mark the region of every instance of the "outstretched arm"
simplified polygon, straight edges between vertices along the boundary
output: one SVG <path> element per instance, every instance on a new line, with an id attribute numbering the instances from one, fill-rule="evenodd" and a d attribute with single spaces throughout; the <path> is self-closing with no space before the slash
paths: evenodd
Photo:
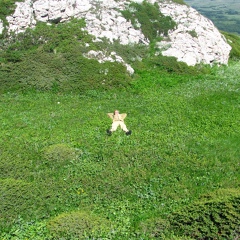
<path id="1" fill-rule="evenodd" d="M 121 115 L 121 119 L 124 120 L 126 118 L 127 114 L 125 113 L 121 113 L 123 114 L 119 114 Z"/>
<path id="2" fill-rule="evenodd" d="M 113 113 L 107 113 L 107 114 L 113 121 Z"/>

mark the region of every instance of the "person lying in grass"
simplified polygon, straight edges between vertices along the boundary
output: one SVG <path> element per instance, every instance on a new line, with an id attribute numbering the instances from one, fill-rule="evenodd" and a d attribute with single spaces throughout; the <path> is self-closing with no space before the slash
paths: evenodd
<path id="1" fill-rule="evenodd" d="M 128 130 L 124 122 L 125 117 L 126 119 L 127 114 L 125 113 L 120 114 L 118 110 L 115 110 L 114 113 L 107 113 L 107 114 L 112 120 L 112 125 L 110 131 L 108 128 L 107 133 L 109 135 L 113 134 L 111 133 L 117 130 L 118 126 L 120 126 L 122 130 L 127 134 L 125 135 L 131 135 L 131 130 Z"/>

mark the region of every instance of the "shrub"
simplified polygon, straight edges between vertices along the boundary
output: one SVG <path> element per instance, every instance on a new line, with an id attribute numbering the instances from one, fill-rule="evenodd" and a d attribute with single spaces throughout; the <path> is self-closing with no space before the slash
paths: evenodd
<path id="1" fill-rule="evenodd" d="M 32 53 L 22 58 L 20 62 L 4 64 L 0 71 L 0 80 L 1 92 L 5 89 L 11 90 L 16 89 L 26 90 L 29 89 L 34 89 L 43 91 L 50 90 L 65 92 L 84 92 L 91 89 L 111 89 L 115 87 L 126 88 L 130 82 L 131 78 L 127 72 L 126 67 L 119 63 L 115 62 L 106 62 L 101 64 L 96 60 L 84 58 L 76 47 L 75 49 L 75 53 L 73 48 L 71 52 L 61 54 L 57 54 L 41 52 Z"/>
<path id="2" fill-rule="evenodd" d="M 41 214 L 41 200 L 39 196 L 39 190 L 32 184 L 21 180 L 11 179 L 4 179 L 0 181 L 0 203 L 1 201 L 0 208 L 0 226 L 9 225 L 15 219 L 20 215 L 27 218 Z"/>
<path id="3" fill-rule="evenodd" d="M 196 202 L 183 208 L 173 214 L 169 219 L 171 225 L 171 229 L 176 233 L 194 238 L 195 239 L 230 239 L 240 235 L 239 223 L 240 221 L 240 189 L 220 189 L 215 192 L 203 196 Z"/>
<path id="4" fill-rule="evenodd" d="M 13 227 L 8 231 L 10 232 L 0 232 L 0 239 L 8 240 L 12 240 L 16 239 L 20 240 L 27 239 L 41 240 L 46 239 L 48 240 L 53 239 L 46 227 L 46 221 L 41 222 L 31 221 L 24 221 L 20 216 L 14 223 Z"/>
<path id="5" fill-rule="evenodd" d="M 110 222 L 91 213 L 86 211 L 74 211 L 76 212 L 64 213 L 63 213 L 54 218 L 50 220 L 47 227 L 53 236 L 57 237 L 58 240 L 60 237 L 64 237 L 68 239 L 89 239 L 86 237 L 92 237 L 97 235 L 99 237 L 100 234 L 104 232 L 108 232 L 110 229 Z"/>
<path id="6" fill-rule="evenodd" d="M 23 0 L 3 0 L 5 1 L 0 1 L 0 19 L 2 19 L 3 20 L 5 24 L 7 24 L 6 17 L 7 16 L 8 16 L 14 12 L 15 8 L 15 2 L 20 2 Z"/>
<path id="7" fill-rule="evenodd" d="M 91 37 L 85 32 L 81 30 L 85 23 L 81 20 L 74 19 L 69 22 L 61 24 L 49 26 L 43 23 L 38 23 L 35 29 L 29 29 L 25 32 L 17 35 L 13 35 L 8 42 L 4 44 L 3 49 L 0 53 L 1 68 L 0 69 L 0 81 L 1 91 L 18 89 L 23 90 L 32 89 L 44 91 L 49 90 L 68 92 L 83 92 L 94 89 L 109 89 L 114 87 L 125 88 L 127 87 L 131 79 L 125 66 L 120 63 L 114 62 L 99 63 L 96 59 L 88 59 L 82 55 L 93 48 L 95 43 L 92 43 Z M 85 43 L 89 43 L 89 47 L 86 47 Z"/>
<path id="8" fill-rule="evenodd" d="M 173 73 L 185 75 L 198 75 L 204 73 L 210 73 L 210 67 L 208 66 L 201 65 L 193 66 L 189 66 L 184 62 L 176 61 L 178 60 L 174 57 L 169 57 L 165 56 L 159 55 L 158 56 L 154 56 L 146 60 L 145 59 L 145 64 L 149 66 L 152 70 L 156 71 L 156 70 L 160 71 L 164 71 L 168 73 Z"/>
<path id="9" fill-rule="evenodd" d="M 76 150 L 70 147 L 65 144 L 61 143 L 63 144 L 57 144 L 51 145 L 43 149 L 44 158 L 50 161 L 59 161 L 72 160 L 76 159 L 77 155 Z"/>
<path id="10" fill-rule="evenodd" d="M 176 24 L 169 16 L 165 16 L 159 11 L 159 7 L 157 3 L 153 5 L 147 2 L 148 1 L 144 1 L 140 4 L 133 2 L 129 5 L 129 9 L 122 11 L 123 16 L 129 21 L 130 20 L 133 25 L 137 29 L 141 29 L 145 37 L 151 41 L 155 40 L 154 39 L 162 34 L 166 36 L 167 36 L 169 30 L 175 28 Z"/>
<path id="11" fill-rule="evenodd" d="M 198 36 L 197 32 L 194 30 L 190 30 L 192 31 L 188 31 L 188 32 L 193 38 L 197 38 Z"/>
<path id="12" fill-rule="evenodd" d="M 59 51 L 68 49 L 73 46 L 77 45 L 81 45 L 83 38 L 87 42 L 91 42 L 91 36 L 86 33 L 88 32 L 81 30 L 85 25 L 84 19 L 71 19 L 71 21 L 65 22 L 60 24 L 56 24 L 48 25 L 46 23 L 38 22 L 34 29 L 28 28 L 24 32 L 16 34 L 14 33 L 11 34 L 11 37 L 6 38 L 1 47 L 5 50 L 16 51 L 24 51 L 35 50 L 42 45 L 46 52 L 53 52 L 54 49 L 57 49 Z"/>
<path id="13" fill-rule="evenodd" d="M 140 223 L 139 228 L 139 232 L 144 233 L 144 234 L 149 236 L 150 239 L 159 238 L 163 236 L 164 235 L 164 231 L 169 228 L 169 223 L 167 220 L 158 218 L 153 218 L 155 219 L 149 219 Z"/>

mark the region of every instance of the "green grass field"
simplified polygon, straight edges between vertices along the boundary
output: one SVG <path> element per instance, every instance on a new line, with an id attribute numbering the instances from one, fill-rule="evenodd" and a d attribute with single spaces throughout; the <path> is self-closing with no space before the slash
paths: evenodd
<path id="1" fill-rule="evenodd" d="M 209 74 L 198 77 L 168 75 L 164 77 L 146 73 L 134 83 L 128 91 L 124 90 L 90 90 L 84 94 L 69 93 L 36 92 L 31 91 L 19 92 L 6 92 L 0 95 L 0 116 L 1 120 L 0 131 L 0 193 L 0 213 L 1 239 L 155 239 L 148 224 L 157 219 L 164 221 L 174 212 L 196 201 L 201 195 L 213 192 L 219 189 L 239 189 L 240 179 L 239 169 L 240 149 L 240 127 L 239 62 L 232 62 L 229 67 L 221 67 Z M 112 123 L 106 114 L 116 109 L 128 113 L 126 123 L 133 135 L 127 136 L 119 130 L 111 136 L 107 136 L 106 131 Z M 81 223 L 86 231 L 85 238 L 80 238 L 82 232 L 76 226 L 75 219 L 79 223 L 78 214 L 94 215 L 98 228 L 90 227 L 88 222 Z M 181 234 L 167 229 L 161 233 L 159 239 L 181 239 Z M 162 80 L 175 83 L 162 86 Z M 68 225 L 69 215 L 72 220 Z M 66 238 L 59 238 L 67 233 Z"/>
<path id="2" fill-rule="evenodd" d="M 239 76 L 240 38 L 233 34 L 224 33 L 232 48 L 229 65 L 220 67 L 199 65 L 194 67 L 189 67 L 173 58 L 156 55 L 154 42 L 159 26 L 154 25 L 149 9 L 155 14 L 153 19 L 161 21 L 155 6 L 145 3 L 138 16 L 139 20 L 147 19 L 145 29 L 152 29 L 147 33 L 153 40 L 148 48 L 142 45 L 128 45 L 124 47 L 117 42 L 110 44 L 106 39 L 101 43 L 94 41 L 94 37 L 83 31 L 84 21 L 75 19 L 69 22 L 50 26 L 39 22 L 35 29 L 29 29 L 24 33 L 7 38 L 6 33 L 1 36 L 0 49 L 0 236 L 0 240 L 80 240 L 152 240 L 156 239 L 177 240 L 197 239 L 234 240 L 239 239 L 240 205 L 240 136 L 240 87 Z M 106 53 L 115 52 L 135 69 L 134 75 L 129 75 L 124 66 L 116 62 L 101 63 L 93 59 L 88 59 L 83 55 L 91 50 L 100 50 Z M 110 136 L 105 132 L 111 125 L 111 120 L 106 114 L 117 109 L 128 114 L 126 121 L 127 126 L 132 132 L 132 136 L 127 136 L 119 129 Z M 171 29 L 168 25 L 163 24 L 162 30 Z M 9 8 L 3 8 L 2 12 L 5 16 Z"/>

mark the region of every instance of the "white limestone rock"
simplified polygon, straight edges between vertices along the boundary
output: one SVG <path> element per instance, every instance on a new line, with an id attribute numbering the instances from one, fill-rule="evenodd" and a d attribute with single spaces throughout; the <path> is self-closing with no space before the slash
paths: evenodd
<path id="1" fill-rule="evenodd" d="M 171 56 L 175 57 L 179 60 L 193 66 L 199 63 L 209 64 L 218 63 L 223 64 L 227 64 L 231 48 L 222 34 L 218 30 L 210 20 L 205 17 L 201 15 L 194 9 L 185 5 L 180 5 L 172 3 L 168 4 L 159 3 L 160 10 L 164 15 L 169 16 L 177 23 L 177 28 L 169 33 L 168 40 L 166 41 L 162 41 L 161 44 L 164 49 L 168 44 L 169 48 L 162 51 L 162 54 L 166 56 Z"/>
<path id="2" fill-rule="evenodd" d="M 0 33 L 1 35 L 4 29 L 2 20 L 0 18 Z"/>
<path id="3" fill-rule="evenodd" d="M 114 62 L 118 62 L 124 65 L 131 76 L 134 72 L 134 69 L 128 64 L 123 61 L 122 57 L 121 57 L 116 54 L 116 52 L 112 52 L 109 54 L 105 52 L 101 51 L 97 51 L 91 50 L 86 54 L 84 56 L 90 59 L 97 59 L 99 63 L 102 63 L 106 61 Z"/>
<path id="4" fill-rule="evenodd" d="M 147 45 L 149 44 L 149 40 L 145 38 L 141 30 L 136 30 L 129 21 L 123 18 L 120 11 L 125 9 L 130 4 L 129 0 L 35 0 L 26 0 L 23 2 L 16 2 L 16 10 L 11 16 L 6 17 L 9 23 L 8 32 L 13 31 L 17 33 L 24 31 L 27 27 L 34 27 L 37 21 L 52 23 L 64 22 L 72 18 L 84 18 L 86 22 L 86 26 L 85 30 L 96 37 L 96 41 L 101 41 L 101 38 L 106 38 L 111 42 L 117 40 L 124 45 L 131 43 L 137 44 L 141 43 Z M 156 0 L 147 0 L 151 3 L 157 3 L 161 12 L 166 16 L 170 16 L 177 24 L 176 29 L 169 31 L 168 38 L 158 44 L 159 50 L 163 55 L 176 57 L 178 61 L 182 61 L 192 66 L 199 63 L 212 64 L 212 63 L 227 64 L 231 48 L 227 43 L 225 39 L 211 21 L 198 13 L 198 12 L 189 6 L 177 4 L 170 1 Z M 141 3 L 143 0 L 135 0 L 135 2 Z M 0 24 L 0 32 L 3 27 L 1 29 L 1 21 Z"/>
<path id="5" fill-rule="evenodd" d="M 16 33 L 24 32 L 25 31 L 27 27 L 34 27 L 36 23 L 36 21 L 34 17 L 34 10 L 31 6 L 32 4 L 32 0 L 25 0 L 25 2 L 17 2 L 15 3 L 17 6 L 14 13 L 6 18 L 9 24 L 9 26 L 8 30 Z"/>

